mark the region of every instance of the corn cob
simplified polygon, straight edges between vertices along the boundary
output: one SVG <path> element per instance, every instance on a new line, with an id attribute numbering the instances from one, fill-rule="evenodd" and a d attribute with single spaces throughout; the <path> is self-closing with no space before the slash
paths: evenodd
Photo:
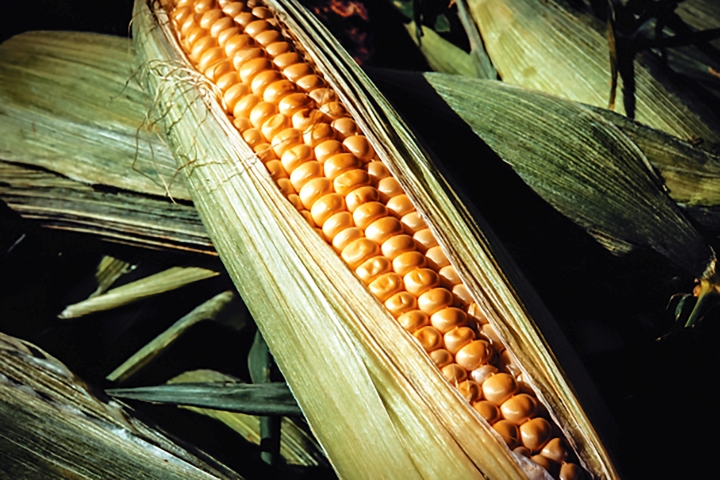
<path id="1" fill-rule="evenodd" d="M 580 478 L 584 473 L 572 460 L 572 453 L 547 418 L 530 387 L 510 373 L 519 374 L 508 351 L 503 346 L 420 215 L 398 182 L 376 155 L 366 137 L 311 62 L 304 57 L 302 48 L 286 36 L 271 11 L 258 3 L 205 0 L 180 0 L 168 12 L 180 43 L 193 66 L 215 84 L 219 97 L 237 130 L 262 161 L 286 198 L 334 249 L 406 330 L 415 336 L 444 375 L 517 453 L 528 457 L 559 478 Z"/>

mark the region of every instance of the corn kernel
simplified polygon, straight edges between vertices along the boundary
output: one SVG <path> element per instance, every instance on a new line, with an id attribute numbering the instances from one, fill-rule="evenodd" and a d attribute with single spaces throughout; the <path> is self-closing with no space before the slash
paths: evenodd
<path id="1" fill-rule="evenodd" d="M 229 0 L 179 0 L 169 15 L 183 48 L 195 68 L 216 84 L 222 103 L 241 136 L 261 160 L 282 193 L 312 228 L 320 233 L 406 331 L 415 336 L 448 381 L 454 385 L 480 415 L 493 426 L 511 448 L 521 448 L 532 460 L 568 480 L 581 477 L 584 471 L 567 460 L 571 456 L 561 437 L 552 438 L 552 425 L 539 415 L 543 409 L 526 383 L 516 381 L 510 373 L 521 374 L 443 251 L 423 218 L 385 164 L 377 159 L 375 150 L 337 94 L 292 39 L 281 31 L 272 11 L 255 0 L 246 3 Z"/>

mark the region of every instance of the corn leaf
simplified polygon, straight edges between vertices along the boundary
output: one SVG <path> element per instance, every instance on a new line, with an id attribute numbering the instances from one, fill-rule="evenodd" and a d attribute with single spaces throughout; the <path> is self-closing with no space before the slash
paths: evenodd
<path id="1" fill-rule="evenodd" d="M 530 0 L 469 0 L 470 10 L 479 27 L 489 55 L 503 81 L 598 107 L 608 107 L 611 75 L 605 25 L 589 15 L 572 9 L 560 0 L 541 2 Z M 636 95 L 637 99 L 636 119 L 642 123 L 674 135 L 686 141 L 702 142 L 710 149 L 720 141 L 720 122 L 715 112 L 683 82 L 673 80 L 651 55 L 642 55 L 635 60 Z M 620 97 L 617 102 L 619 112 L 624 113 Z"/>
<path id="2" fill-rule="evenodd" d="M 415 112 L 415 118 L 437 118 L 437 106 L 446 108 L 444 122 L 457 122 L 460 128 L 470 128 L 519 174 L 521 178 L 551 205 L 584 228 L 612 251 L 624 253 L 636 246 L 652 248 L 699 277 L 705 272 L 714 256 L 707 243 L 662 190 L 661 179 L 650 166 L 646 155 L 631 138 L 597 109 L 501 83 L 427 72 L 421 79 L 420 74 L 406 74 L 387 77 L 386 82 L 407 91 L 424 96 L 424 101 L 414 103 L 421 109 L 426 108 L 431 111 Z M 610 113 L 621 120 L 627 131 L 632 132 L 656 159 L 667 162 L 666 148 L 660 147 L 668 136 L 660 134 L 653 139 L 647 128 L 637 128 L 630 122 Z M 713 159 L 705 165 L 705 171 L 720 173 L 716 159 L 704 152 L 698 152 L 694 159 Z M 675 149 L 686 153 L 694 151 L 687 145 L 674 140 Z M 665 163 L 665 169 L 671 172 L 674 165 Z M 694 175 L 687 171 L 688 181 Z"/>
<path id="3" fill-rule="evenodd" d="M 313 436 L 300 426 L 298 420 L 290 417 L 282 417 L 281 422 L 280 453 L 287 463 L 295 465 L 316 466 L 330 467 L 322 449 Z M 183 406 L 181 407 L 215 419 L 225 424 L 249 441 L 259 445 L 261 441 L 260 417 L 219 410 Z M 195 370 L 183 373 L 169 380 L 168 384 L 190 383 L 197 382 L 237 382 L 238 380 L 231 376 L 210 370 Z"/>
<path id="4" fill-rule="evenodd" d="M 89 479 L 96 478 L 117 479 L 140 478 L 195 479 L 237 479 L 241 477 L 200 451 L 189 452 L 186 447 L 180 447 L 160 432 L 136 419 L 131 410 L 114 401 L 106 402 L 100 400 L 60 362 L 33 345 L 0 333 L 0 423 L 2 427 L 0 438 L 0 475 L 4 478 L 66 478 Z"/>
<path id="5" fill-rule="evenodd" d="M 209 382 L 207 383 L 189 383 L 128 388 L 116 388 L 105 390 L 108 394 L 115 397 L 163 404 L 192 406 L 255 415 L 268 415 L 299 416 L 301 412 L 286 384 L 282 383 L 250 384 L 241 384 Z"/>
<path id="6" fill-rule="evenodd" d="M 421 350 L 282 196 L 265 169 L 231 125 L 222 108 L 187 69 L 185 59 L 162 11 L 153 11 L 143 2 L 136 3 L 134 36 L 141 72 L 162 121 L 197 207 L 220 254 L 314 431 L 339 474 L 370 478 L 401 476 L 405 478 L 444 476 L 514 478 L 523 477 L 523 466 L 451 387 Z M 539 396 L 545 400 L 588 467 L 599 475 L 615 476 L 611 460 L 534 322 L 551 323 L 548 315 L 481 218 L 471 217 L 391 107 L 322 25 L 294 2 L 269 2 L 326 77 L 420 211 L 424 215 L 478 302 L 487 310 L 498 331 L 532 378 Z M 199 88 L 193 95 L 178 93 L 188 84 Z M 342 398 L 342 410 L 328 398 Z M 308 369 L 319 373 L 311 380 L 305 375 Z"/>

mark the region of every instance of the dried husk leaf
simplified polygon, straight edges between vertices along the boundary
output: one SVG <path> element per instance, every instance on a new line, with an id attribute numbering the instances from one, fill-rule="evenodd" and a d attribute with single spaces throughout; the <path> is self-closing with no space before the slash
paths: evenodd
<path id="1" fill-rule="evenodd" d="M 572 10 L 561 1 L 554 0 L 542 2 L 531 0 L 469 0 L 470 9 L 481 31 L 488 53 L 503 81 L 599 107 L 608 107 L 611 73 L 605 25 L 588 15 Z M 639 122 L 664 131 L 687 141 L 703 141 L 708 149 L 720 142 L 720 123 L 715 113 L 689 91 L 663 73 L 661 67 L 651 60 L 651 54 L 636 58 L 635 70 L 637 107 L 635 117 Z M 618 90 L 617 111 L 624 113 L 622 93 Z"/>
<path id="2" fill-rule="evenodd" d="M 84 182 L 69 179 L 61 175 L 28 165 L 0 161 L 0 199 L 25 219 L 37 222 L 47 228 L 97 236 L 105 241 L 153 249 L 164 249 L 214 255 L 214 249 L 196 212 L 192 205 L 171 202 L 166 198 L 110 189 L 98 189 Z M 126 177 L 123 182 L 137 191 L 143 188 L 147 178 L 125 165 L 118 164 L 118 172 L 125 168 Z M 58 158 L 57 164 L 62 166 L 63 158 Z M 108 148 L 112 150 L 113 144 L 108 141 Z"/>
<path id="3" fill-rule="evenodd" d="M 475 72 L 471 55 L 449 42 L 445 40 L 433 30 L 423 25 L 422 28 L 423 35 L 419 40 L 416 35 L 417 29 L 415 22 L 410 22 L 404 26 L 412 39 L 419 47 L 431 68 L 435 71 L 451 74 L 456 74 L 470 76 L 475 76 Z"/>
<path id="4" fill-rule="evenodd" d="M 151 12 L 144 1 L 136 2 L 134 33 L 141 74 L 164 124 L 169 145 L 175 150 L 194 200 L 223 261 L 260 328 L 311 426 L 339 474 L 355 478 L 399 477 L 466 478 L 482 475 L 492 478 L 520 478 L 524 474 L 508 449 L 440 374 L 416 342 L 408 336 L 283 197 L 260 162 L 236 132 L 198 74 L 191 74 L 162 11 Z M 552 320 L 488 230 L 472 218 L 429 161 L 396 113 L 326 30 L 295 2 L 268 2 L 298 39 L 340 96 L 378 152 L 423 214 L 454 264 L 530 377 L 588 468 L 598 476 L 615 477 L 613 464 L 528 311 L 532 310 L 536 321 L 552 325 Z M 198 93 L 177 94 L 192 84 L 198 87 Z M 307 371 L 318 372 L 309 379 Z"/>
<path id="5" fill-rule="evenodd" d="M 97 296 L 109 290 L 113 283 L 120 278 L 123 274 L 128 273 L 133 270 L 135 266 L 131 265 L 130 263 L 108 255 L 102 256 L 102 258 L 97 267 L 95 277 L 99 287 L 91 294 L 89 298 Z"/>
<path id="6" fill-rule="evenodd" d="M 114 401 L 103 401 L 98 398 L 60 362 L 32 344 L 0 333 L 0 423 L 2 427 L 0 438 L 0 475 L 4 478 L 30 478 L 117 479 L 140 478 L 195 479 L 238 479 L 242 477 L 200 451 L 191 452 L 176 444 L 162 433 L 134 418 L 133 411 Z"/>
<path id="7" fill-rule="evenodd" d="M 205 320 L 216 320 L 222 312 L 228 308 L 237 297 L 230 291 L 225 291 L 206 301 L 178 320 L 166 330 L 149 342 L 119 366 L 106 376 L 107 380 L 114 382 L 123 382 L 139 370 L 144 367 L 160 354 L 187 330 L 194 325 Z M 244 323 L 244 318 L 239 321 Z"/>
<path id="8" fill-rule="evenodd" d="M 147 298 L 151 296 L 177 289 L 192 283 L 217 276 L 220 272 L 197 267 L 173 267 L 164 271 L 112 289 L 102 294 L 68 306 L 60 313 L 59 318 L 66 320 L 80 317 L 86 315 L 115 308 Z"/>
<path id="9" fill-rule="evenodd" d="M 477 25 L 473 19 L 470 12 L 467 0 L 457 0 L 458 17 L 468 38 L 470 45 L 471 54 L 474 64 L 476 73 L 475 77 L 487 79 L 498 79 L 498 74 L 489 57 L 485 50 L 483 41 Z"/>
<path id="10" fill-rule="evenodd" d="M 4 140 L 0 145 L 0 159 L 38 166 L 84 183 L 106 185 L 147 194 L 164 195 L 169 192 L 175 199 L 190 199 L 182 182 L 172 182 L 176 171 L 174 160 L 167 149 L 159 145 L 157 133 L 145 124 L 144 94 L 136 83 L 128 81 L 132 78 L 133 53 L 131 45 L 126 39 L 104 35 L 73 32 L 28 32 L 10 39 L 0 45 L 0 128 Z M 139 176 L 128 176 L 128 170 L 136 170 Z"/>
<path id="11" fill-rule="evenodd" d="M 607 112 L 612 118 L 596 109 L 548 95 L 497 82 L 427 72 L 422 78 L 415 74 L 396 76 L 393 81 L 402 83 L 402 89 L 422 95 L 423 85 L 429 83 L 440 98 L 532 188 L 559 211 L 586 229 L 611 250 L 621 253 L 634 246 L 652 248 L 697 276 L 701 276 L 712 262 L 714 254 L 703 238 L 662 190 L 661 179 L 650 166 L 645 154 L 626 132 L 610 121 L 617 118 L 639 139 L 646 138 L 654 132 L 646 127 L 640 127 L 623 117 Z M 706 197 L 716 187 L 720 165 L 712 155 L 698 151 L 698 156 L 708 159 L 704 165 L 687 157 L 681 165 L 693 165 L 683 178 L 699 177 L 704 174 L 711 174 Z M 652 154 L 655 159 L 666 162 L 663 169 L 672 176 L 675 165 L 668 156 L 673 145 L 677 153 L 690 147 L 660 132 L 655 142 L 643 142 L 658 147 Z M 417 105 L 433 105 L 431 97 Z M 703 188 L 701 181 L 697 186 L 700 192 Z"/>

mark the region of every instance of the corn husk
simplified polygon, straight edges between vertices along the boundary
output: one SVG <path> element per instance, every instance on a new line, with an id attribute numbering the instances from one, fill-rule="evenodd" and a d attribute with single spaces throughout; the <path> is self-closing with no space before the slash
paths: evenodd
<path id="1" fill-rule="evenodd" d="M 183 182 L 174 181 L 177 171 L 172 155 L 151 126 L 146 126 L 146 99 L 137 83 L 132 81 L 134 56 L 131 41 L 123 38 L 79 32 L 28 32 L 10 39 L 0 45 L 0 150 L 0 198 L 26 219 L 36 221 L 49 228 L 97 235 L 108 241 L 158 249 L 173 249 L 201 253 L 215 253 L 191 205 L 167 202 L 167 195 L 178 201 L 190 199 Z"/>
<path id="2" fill-rule="evenodd" d="M 98 265 L 95 276 L 98 286 L 96 290 L 88 297 L 91 298 L 102 294 L 109 290 L 114 283 L 123 275 L 132 271 L 136 267 L 128 262 L 122 260 L 105 254 Z"/>
<path id="3" fill-rule="evenodd" d="M 175 199 L 190 199 L 182 183 L 173 181 L 176 171 L 175 163 L 167 149 L 158 147 L 157 133 L 145 124 L 145 109 L 139 108 L 146 100 L 138 85 L 129 81 L 132 76 L 133 52 L 127 41 L 123 38 L 95 35 L 96 41 L 88 42 L 86 34 L 73 32 L 29 32 L 4 42 L 0 47 L 0 103 L 2 110 L 0 126 L 4 141 L 0 144 L 0 159 L 37 166 L 88 184 L 109 185 L 122 189 L 163 196 L 169 193 Z M 128 175 L 128 170 L 135 170 L 142 178 Z"/>
<path id="4" fill-rule="evenodd" d="M 352 478 L 446 478 L 459 477 L 522 478 L 530 464 L 514 457 L 494 433 L 444 379 L 418 345 L 401 328 L 334 253 L 284 199 L 262 165 L 234 129 L 202 79 L 188 71 L 189 66 L 168 27 L 167 16 L 140 0 L 136 5 L 133 34 L 139 63 L 139 78 L 147 85 L 158 121 L 165 125 L 168 144 L 173 148 L 197 208 L 220 255 L 274 355 L 310 425 L 340 475 Z M 479 217 L 472 218 L 418 145 L 406 126 L 333 38 L 318 22 L 294 2 L 268 3 L 299 40 L 351 111 L 379 154 L 414 201 L 474 295 L 516 357 L 576 449 L 584 465 L 597 476 L 616 477 L 611 459 L 536 324 L 552 325 L 547 312 Z M 589 392 L 593 387 L 580 385 L 578 391 Z"/>
<path id="5" fill-rule="evenodd" d="M 59 314 L 59 318 L 65 320 L 77 318 L 86 315 L 116 308 L 159 294 L 172 291 L 193 283 L 217 276 L 219 272 L 198 267 L 173 267 L 164 271 L 109 290 L 104 293 L 68 306 Z"/>
<path id="6" fill-rule="evenodd" d="M 457 1 L 458 17 L 467 35 L 470 46 L 470 52 L 468 53 L 451 43 L 445 40 L 434 30 L 423 25 L 419 30 L 414 20 L 404 25 L 411 39 L 415 42 L 433 70 L 439 72 L 465 75 L 479 78 L 496 79 L 497 73 L 491 63 L 484 49 L 482 39 L 476 25 L 470 15 L 466 0 Z M 407 17 L 416 18 L 414 11 L 416 7 L 413 1 L 394 2 L 394 6 Z"/>
<path id="7" fill-rule="evenodd" d="M 196 324 L 207 320 L 220 321 L 220 315 L 230 307 L 237 298 L 231 291 L 225 291 L 206 301 L 178 320 L 166 330 L 149 342 L 106 376 L 107 380 L 120 383 L 124 382 L 138 371 L 146 366 L 165 351 L 174 341 Z M 224 319 L 228 323 L 232 322 L 237 329 L 241 329 L 247 320 L 241 316 L 238 318 L 232 317 L 231 321 Z"/>
<path id="8" fill-rule="evenodd" d="M 175 443 L 164 434 L 135 418 L 132 410 L 115 401 L 101 400 L 60 362 L 34 345 L 0 333 L 0 423 L 2 430 L 0 437 L 0 477 L 17 479 L 29 478 L 118 479 L 141 478 L 186 479 L 240 479 L 238 474 L 199 451 L 191 452 Z"/>
<path id="9" fill-rule="evenodd" d="M 646 127 L 631 128 L 630 121 L 615 114 L 601 114 L 600 110 L 502 83 L 434 73 L 396 75 L 385 80 L 404 93 L 410 91 L 423 100 L 413 102 L 417 106 L 412 119 L 432 118 L 437 123 L 439 114 L 433 102 L 444 102 L 445 110 L 443 124 L 457 123 L 457 130 L 468 127 L 513 168 L 526 183 L 551 205 L 585 229 L 611 251 L 623 254 L 635 247 L 652 248 L 696 276 L 703 276 L 715 255 L 704 239 L 663 191 L 662 180 L 649 164 L 649 154 L 663 162 L 668 173 L 677 165 L 668 146 L 675 145 L 674 153 L 679 154 L 690 146 Z M 704 181 L 691 181 L 700 192 L 706 184 L 709 191 L 698 196 L 710 197 L 718 186 L 720 162 L 710 154 L 698 151 L 699 161 L 686 160 L 679 165 L 687 165 L 696 178 L 705 176 Z M 643 133 L 656 133 L 665 139 L 652 144 L 665 146 L 646 155 L 633 138 L 648 139 Z M 482 160 L 472 158 L 466 161 L 457 160 L 458 167 L 472 171 Z M 676 182 L 670 182 L 680 196 L 686 195 L 691 185 L 684 189 Z M 616 118 L 625 124 L 625 132 L 613 122 Z M 433 97 L 427 95 L 426 84 L 431 84 Z"/>
<path id="10" fill-rule="evenodd" d="M 533 0 L 470 0 L 470 10 L 481 31 L 489 55 L 503 81 L 598 107 L 607 107 L 609 103 L 611 78 L 608 43 L 606 37 L 606 26 L 589 15 L 572 10 L 561 1 L 538 2 Z M 635 117 L 639 122 L 664 131 L 687 141 L 702 141 L 708 149 L 720 141 L 720 123 L 716 113 L 689 89 L 664 74 L 661 67 L 647 54 L 636 59 L 635 68 L 637 109 Z M 618 91 L 617 112 L 624 113 L 622 95 Z"/>
<path id="11" fill-rule="evenodd" d="M 167 198 L 136 193 L 147 183 L 147 178 L 131 169 L 129 165 L 117 164 L 108 170 L 125 171 L 124 185 L 132 185 L 136 192 L 118 191 L 93 187 L 85 182 L 99 180 L 91 178 L 92 173 L 81 169 L 83 181 L 69 179 L 59 174 L 36 168 L 31 163 L 43 157 L 28 157 L 29 163 L 21 164 L 0 161 L 0 199 L 26 220 L 36 222 L 46 228 L 83 234 L 92 234 L 105 241 L 149 249 L 161 249 L 215 255 L 214 249 L 197 214 L 191 205 L 170 202 Z M 59 154 L 53 158 L 53 166 L 62 170 L 64 165 L 73 162 L 71 158 Z M 107 177 L 101 186 L 114 187 L 111 177 Z M 76 148 L 83 149 L 83 143 L 79 142 Z M 88 40 L 98 38 L 92 34 Z M 109 142 L 108 148 L 112 150 L 113 144 Z M 45 136 L 39 141 L 50 140 Z M 0 130 L 3 135 L 8 130 Z"/>
<path id="12" fill-rule="evenodd" d="M 405 25 L 406 30 L 414 42 L 416 43 L 428 62 L 429 66 L 435 71 L 451 74 L 456 74 L 470 76 L 475 76 L 475 71 L 471 55 L 458 47 L 445 40 L 433 30 L 423 25 L 422 28 L 423 35 L 419 40 L 417 36 L 417 28 L 415 22 L 411 22 Z"/>

